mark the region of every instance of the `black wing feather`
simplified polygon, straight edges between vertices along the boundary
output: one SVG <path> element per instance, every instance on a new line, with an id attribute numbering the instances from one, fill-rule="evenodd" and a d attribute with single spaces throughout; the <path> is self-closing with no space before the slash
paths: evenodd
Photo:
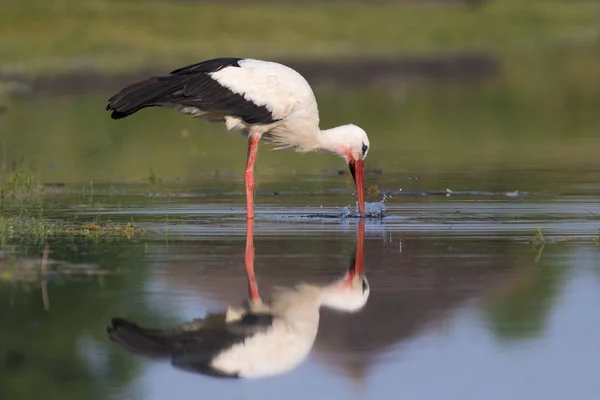
<path id="1" fill-rule="evenodd" d="M 247 313 L 238 321 L 230 323 L 225 322 L 225 316 L 221 314 L 211 314 L 202 320 L 196 320 L 191 323 L 167 330 L 147 329 L 121 318 L 113 318 L 107 330 L 110 339 L 131 353 L 152 358 L 171 358 L 174 366 L 207 375 L 222 377 L 239 377 L 235 374 L 229 374 L 216 370 L 210 365 L 215 356 L 223 351 L 272 326 L 273 318 L 271 314 L 261 314 Z"/>
<path id="2" fill-rule="evenodd" d="M 146 329 L 124 319 L 118 318 L 114 318 L 110 327 L 107 328 L 110 340 L 120 345 L 127 350 L 134 354 L 141 355 L 152 358 L 168 357 L 172 351 L 171 346 L 165 339 L 160 337 L 159 331 Z"/>
<path id="3" fill-rule="evenodd" d="M 241 67 L 238 63 L 242 58 L 220 58 L 206 61 L 177 69 L 167 76 L 153 77 L 126 87 L 109 99 L 106 109 L 112 111 L 111 118 L 116 119 L 124 118 L 146 107 L 178 105 L 197 108 L 210 113 L 221 115 L 230 115 L 238 117 L 248 124 L 266 124 L 276 122 L 271 112 L 265 105 L 258 105 L 247 99 L 241 94 L 236 93 L 218 83 L 208 74 L 227 67 Z"/>
<path id="4" fill-rule="evenodd" d="M 173 70 L 170 74 L 183 74 L 206 73 L 215 72 L 226 67 L 231 66 L 236 67 L 240 67 L 239 62 L 244 58 L 216 58 L 204 61 L 183 67 Z"/>

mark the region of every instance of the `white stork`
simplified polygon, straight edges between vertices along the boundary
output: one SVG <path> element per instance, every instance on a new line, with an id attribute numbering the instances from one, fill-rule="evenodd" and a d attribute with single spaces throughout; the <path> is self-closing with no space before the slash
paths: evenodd
<path id="1" fill-rule="evenodd" d="M 224 122 L 228 130 L 239 130 L 248 138 L 248 150 L 245 177 L 247 218 L 254 218 L 254 167 L 259 139 L 263 138 L 281 148 L 292 148 L 300 152 L 319 151 L 323 150 L 331 152 L 345 159 L 353 176 L 360 215 L 364 215 L 364 161 L 368 153 L 370 144 L 366 132 L 356 125 L 348 124 L 325 130 L 319 129 L 319 115 L 317 103 L 310 85 L 297 71 L 279 63 L 240 58 L 216 58 L 174 70 L 167 76 L 153 77 L 126 87 L 109 99 L 106 109 L 112 111 L 112 119 L 124 118 L 146 107 L 158 106 L 174 109 L 182 113 L 213 122 Z"/>
<path id="2" fill-rule="evenodd" d="M 259 296 L 254 275 L 253 259 L 254 255 L 252 240 L 253 220 L 247 218 L 246 269 L 249 288 L 249 301 L 240 307 L 229 307 L 225 313 L 209 314 L 204 318 L 197 319 L 170 329 L 162 330 L 144 328 L 124 319 L 114 318 L 107 329 L 110 339 L 132 353 L 153 358 L 170 358 L 175 367 L 211 376 L 234 378 L 254 378 L 270 376 L 287 372 L 303 361 L 312 349 L 318 331 L 319 321 L 319 307 L 324 306 L 347 312 L 359 311 L 366 303 L 371 290 L 364 274 L 364 220 L 359 221 L 355 254 L 350 269 L 343 278 L 324 286 L 301 283 L 292 288 L 281 288 L 275 291 L 270 301 L 263 302 Z"/>

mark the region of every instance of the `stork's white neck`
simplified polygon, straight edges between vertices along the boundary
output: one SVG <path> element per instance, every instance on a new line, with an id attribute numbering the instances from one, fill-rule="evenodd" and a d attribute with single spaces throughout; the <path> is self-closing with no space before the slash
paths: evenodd
<path id="1" fill-rule="evenodd" d="M 365 152 L 369 145 L 369 140 L 364 130 L 352 124 L 343 125 L 329 129 L 320 130 L 316 124 L 308 119 L 303 119 L 297 118 L 293 120 L 275 127 L 266 135 L 266 140 L 278 146 L 279 149 L 292 148 L 299 152 L 326 151 L 333 153 L 347 160 L 353 158 L 354 160 L 363 159 L 366 154 Z"/>
<path id="2" fill-rule="evenodd" d="M 280 289 L 281 291 L 275 294 L 273 306 L 274 311 L 285 314 L 317 311 L 319 307 L 323 306 L 345 311 L 350 311 L 356 309 L 358 304 L 364 304 L 365 298 L 358 276 L 350 283 L 347 276 L 328 285 L 323 286 L 304 283 L 298 285 L 293 289 Z"/>
<path id="3" fill-rule="evenodd" d="M 283 312 L 284 308 L 287 313 L 289 309 L 294 308 L 317 309 L 325 303 L 326 304 L 330 296 L 335 295 L 339 288 L 341 288 L 341 281 L 337 281 L 331 284 L 323 286 L 305 283 L 301 283 L 292 288 L 277 288 L 273 297 L 274 301 L 272 307 L 278 311 Z"/>
<path id="4" fill-rule="evenodd" d="M 348 132 L 346 126 L 339 126 L 329 129 L 321 130 L 317 136 L 318 145 L 319 149 L 331 152 L 343 158 L 347 158 L 348 153 L 352 150 L 349 141 Z"/>

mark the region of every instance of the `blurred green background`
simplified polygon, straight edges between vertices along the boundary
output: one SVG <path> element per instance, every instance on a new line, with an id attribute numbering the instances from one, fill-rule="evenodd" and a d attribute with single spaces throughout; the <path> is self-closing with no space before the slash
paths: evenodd
<path id="1" fill-rule="evenodd" d="M 240 2 L 97 0 L 24 0 L 2 2 L 0 17 L 0 89 L 5 113 L 0 117 L 2 166 L 22 157 L 35 164 L 39 176 L 49 181 L 84 182 L 91 180 L 144 180 L 152 173 L 163 179 L 193 179 L 196 174 L 228 171 L 241 179 L 245 158 L 245 142 L 236 134 L 226 133 L 224 126 L 207 124 L 167 110 L 150 109 L 122 121 L 112 121 L 104 108 L 107 98 L 123 86 L 151 74 L 164 74 L 179 66 L 214 57 L 235 56 L 282 61 L 304 73 L 318 95 L 323 129 L 352 121 L 368 131 L 372 144 L 367 166 L 401 174 L 471 169 L 484 171 L 510 168 L 583 167 L 595 164 L 600 147 L 597 133 L 600 125 L 600 3 L 593 1 L 529 1 L 513 0 L 474 2 L 451 1 L 323 2 Z M 261 151 L 257 173 L 267 179 L 267 175 L 320 172 L 344 166 L 332 155 Z"/>

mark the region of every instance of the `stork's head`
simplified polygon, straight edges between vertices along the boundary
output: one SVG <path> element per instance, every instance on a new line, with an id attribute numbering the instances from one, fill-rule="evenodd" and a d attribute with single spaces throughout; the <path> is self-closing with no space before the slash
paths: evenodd
<path id="1" fill-rule="evenodd" d="M 352 175 L 355 185 L 358 204 L 360 214 L 363 214 L 365 210 L 364 199 L 364 161 L 366 158 L 370 148 L 370 144 L 369 139 L 365 131 L 356 125 L 349 124 L 345 126 L 348 139 L 347 140 L 348 146 L 345 154 L 344 155 L 348 163 L 349 169 Z"/>
<path id="2" fill-rule="evenodd" d="M 369 139 L 366 132 L 361 128 L 353 124 L 343 125 L 345 131 L 346 139 L 346 150 L 344 155 L 348 162 L 353 162 L 364 161 L 366 159 L 370 146 Z"/>
<path id="3" fill-rule="evenodd" d="M 318 137 L 320 144 L 319 148 L 325 150 L 332 152 L 346 160 L 355 183 L 356 192 L 359 209 L 359 213 L 363 214 L 365 210 L 364 197 L 364 161 L 370 149 L 370 141 L 365 131 L 356 125 L 351 124 L 347 124 L 323 131 Z"/>

